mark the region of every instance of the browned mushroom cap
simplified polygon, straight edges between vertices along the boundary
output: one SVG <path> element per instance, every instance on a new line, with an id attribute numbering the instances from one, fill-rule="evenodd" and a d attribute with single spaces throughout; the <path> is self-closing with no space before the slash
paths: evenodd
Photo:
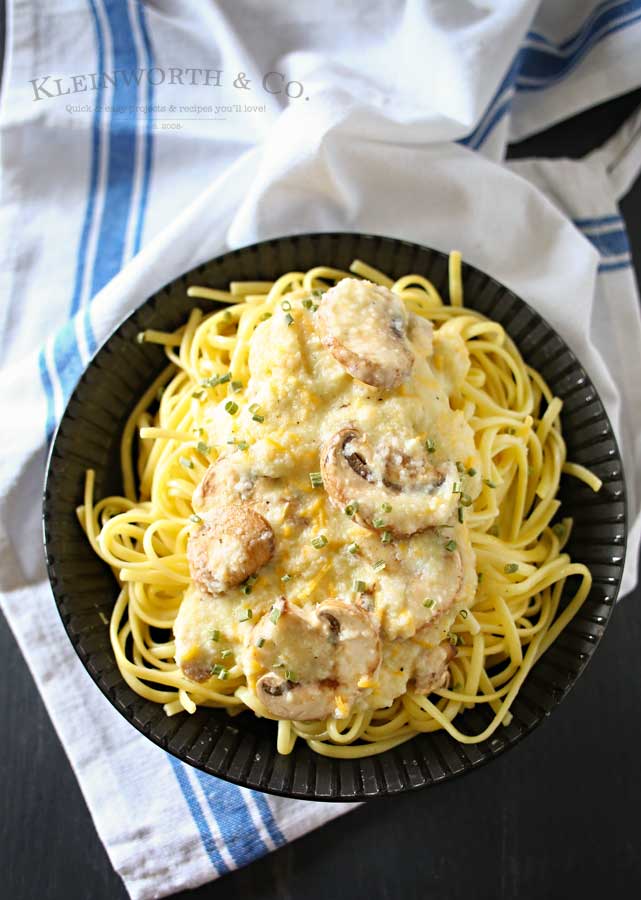
<path id="1" fill-rule="evenodd" d="M 370 675 L 379 667 L 381 656 L 381 643 L 377 632 L 368 613 L 360 607 L 353 606 L 337 600 L 327 600 L 318 607 L 316 613 L 318 620 L 326 624 L 328 638 L 336 648 L 335 677 L 339 685 L 356 684 L 359 678 L 365 675 Z"/>
<path id="2" fill-rule="evenodd" d="M 408 314 L 401 299 L 385 287 L 357 279 L 345 278 L 324 294 L 315 318 L 315 325 L 324 345 L 344 368 L 355 378 L 369 385 L 386 389 L 396 388 L 406 381 L 410 374 L 414 360 L 414 354 L 407 338 Z"/>
<path id="3" fill-rule="evenodd" d="M 456 651 L 453 645 L 446 641 L 435 647 L 425 650 L 416 660 L 413 679 L 411 686 L 416 693 L 427 694 L 432 691 L 447 687 L 450 679 L 449 663 L 456 655 Z"/>
<path id="4" fill-rule="evenodd" d="M 378 630 L 366 612 L 337 600 L 326 601 L 313 610 L 301 610 L 281 598 L 272 611 L 255 626 L 251 639 L 256 659 L 261 666 L 269 671 L 257 680 L 256 692 L 262 704 L 270 714 L 279 718 L 303 721 L 321 719 L 334 713 L 337 694 L 348 706 L 359 693 L 358 683 L 360 679 L 373 673 L 380 664 L 381 648 Z"/>
<path id="5" fill-rule="evenodd" d="M 195 512 L 201 515 L 210 509 L 224 505 L 235 505 L 247 500 L 253 489 L 254 483 L 241 464 L 228 457 L 221 457 L 209 466 L 201 481 L 194 491 L 192 498 L 192 505 Z"/>
<path id="6" fill-rule="evenodd" d="M 191 576 L 197 587 L 204 593 L 217 594 L 242 583 L 270 560 L 274 551 L 274 537 L 271 527 L 263 517 L 250 507 L 224 506 L 206 514 L 203 521 L 189 538 L 187 552 Z"/>
<path id="7" fill-rule="evenodd" d="M 331 715 L 335 706 L 335 686 L 316 682 L 307 684 L 294 683 L 271 671 L 259 678 L 256 687 L 256 693 L 262 704 L 270 714 L 280 719 L 303 721 L 310 721 L 324 719 Z"/>
<path id="8" fill-rule="evenodd" d="M 432 527 L 447 524 L 452 518 L 458 506 L 459 495 L 453 492 L 457 475 L 456 465 L 450 461 L 433 466 L 426 454 L 410 456 L 394 448 L 388 439 L 381 440 L 374 448 L 358 429 L 350 427 L 341 430 L 328 439 L 321 449 L 321 468 L 323 483 L 333 503 L 341 509 L 351 505 L 356 521 L 372 530 L 385 529 L 397 537 L 406 537 Z"/>

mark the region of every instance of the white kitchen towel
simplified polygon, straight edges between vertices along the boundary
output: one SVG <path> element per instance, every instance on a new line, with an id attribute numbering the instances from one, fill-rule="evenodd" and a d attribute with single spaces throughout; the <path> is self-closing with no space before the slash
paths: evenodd
<path id="1" fill-rule="evenodd" d="M 509 285 L 548 318 L 578 354 L 599 389 L 616 430 L 626 467 L 631 535 L 623 590 L 635 585 L 641 494 L 641 396 L 637 371 L 641 324 L 626 232 L 616 204 L 641 166 L 639 119 L 632 119 L 608 145 L 582 161 L 524 161 L 504 166 L 506 144 L 641 83 L 641 0 L 627 2 L 413 2 L 232 0 L 219 3 L 119 0 L 12 0 L 0 119 L 2 181 L 0 197 L 1 393 L 4 451 L 0 460 L 0 583 L 3 607 L 62 740 L 111 861 L 134 899 L 164 896 L 224 874 L 346 810 L 348 806 L 282 800 L 239 789 L 184 766 L 151 744 L 120 718 L 91 682 L 64 635 L 45 577 L 40 540 L 40 499 L 46 442 L 83 367 L 116 322 L 172 277 L 224 250 L 289 232 L 337 229 L 381 233 L 463 253 L 464 257 Z"/>

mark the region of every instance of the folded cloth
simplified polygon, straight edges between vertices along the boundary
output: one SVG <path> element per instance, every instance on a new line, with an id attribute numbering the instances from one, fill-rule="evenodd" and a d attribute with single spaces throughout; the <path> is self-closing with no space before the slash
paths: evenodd
<path id="1" fill-rule="evenodd" d="M 46 444 L 79 375 L 95 349 L 121 317 L 171 278 L 227 249 L 281 234 L 310 230 L 355 230 L 391 235 L 450 250 L 501 279 L 545 315 L 575 350 L 598 387 L 618 436 L 626 465 L 631 531 L 624 590 L 634 587 L 640 525 L 641 389 L 633 371 L 641 341 L 639 310 L 625 228 L 616 204 L 641 166 L 641 124 L 636 117 L 605 147 L 581 161 L 533 160 L 504 165 L 506 145 L 583 108 L 640 84 L 641 1 L 562 4 L 504 0 L 482 4 L 337 2 L 232 0 L 211 4 L 157 0 L 144 4 L 130 0 L 12 0 L 0 122 L 2 181 L 0 198 L 2 327 L 0 350 L 5 451 L 0 462 L 0 548 L 2 604 L 80 783 L 99 834 L 132 898 L 161 897 L 218 877 L 347 810 L 349 806 L 282 800 L 237 788 L 180 764 L 131 728 L 99 694 L 66 640 L 45 576 L 40 541 L 40 497 Z"/>

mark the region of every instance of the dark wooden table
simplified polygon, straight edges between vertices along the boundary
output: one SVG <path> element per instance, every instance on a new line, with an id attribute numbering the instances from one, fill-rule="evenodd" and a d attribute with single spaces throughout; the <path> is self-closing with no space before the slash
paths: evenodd
<path id="1" fill-rule="evenodd" d="M 641 837 L 637 812 L 641 805 L 639 750 L 641 746 L 641 589 L 618 607 L 593 662 L 558 712 L 518 747 L 467 778 L 412 795 L 371 803 L 240 871 L 183 896 L 192 900 L 208 897 L 253 900 L 325 900 L 329 898 L 483 900 L 604 898 L 624 892 L 635 896 L 641 887 Z M 0 790 L 0 896 L 20 900 L 116 900 L 127 896 L 99 841 L 75 779 L 37 691 L 4 619 L 0 616 L 0 656 L 4 662 L 0 688 L 0 708 L 3 716 Z M 512 155 L 579 156 L 600 144 L 641 102 L 641 90 L 588 112 L 513 149 Z M 622 205 L 629 229 L 637 275 L 641 274 L 641 184 L 639 180 Z"/>

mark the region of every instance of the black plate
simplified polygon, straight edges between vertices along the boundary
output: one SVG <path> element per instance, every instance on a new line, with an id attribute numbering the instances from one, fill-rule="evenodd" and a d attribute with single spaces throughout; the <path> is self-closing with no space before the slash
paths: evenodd
<path id="1" fill-rule="evenodd" d="M 146 328 L 171 330 L 183 323 L 195 302 L 210 311 L 212 302 L 187 299 L 186 287 L 197 283 L 225 289 L 231 280 L 271 280 L 285 272 L 325 264 L 345 269 L 357 257 L 395 277 L 414 272 L 428 276 L 445 298 L 447 294 L 447 257 L 442 253 L 396 239 L 347 233 L 298 235 L 269 241 L 230 252 L 184 275 L 150 298 L 120 325 L 93 358 L 72 395 L 53 442 L 49 458 L 43 512 L 47 566 L 56 603 L 71 642 L 95 682 L 126 719 L 150 739 L 180 759 L 211 774 L 254 789 L 304 799 L 359 800 L 421 788 L 470 771 L 518 742 L 558 705 L 585 668 L 605 630 L 620 584 L 625 554 L 626 514 L 622 465 L 611 427 L 597 392 L 579 362 L 555 331 L 523 301 L 490 277 L 469 265 L 463 265 L 465 303 L 501 323 L 513 338 L 528 363 L 537 369 L 564 403 L 562 422 L 570 459 L 589 467 L 605 482 L 599 495 L 572 478 L 561 480 L 562 514 L 574 516 L 575 524 L 568 550 L 575 560 L 589 565 L 595 582 L 582 610 L 531 672 L 512 707 L 513 721 L 482 744 L 462 746 L 444 733 L 420 736 L 380 756 L 361 760 L 334 760 L 315 755 L 300 741 L 289 757 L 276 754 L 275 724 L 247 712 L 231 720 L 223 710 L 201 709 L 193 715 L 165 716 L 162 707 L 140 698 L 124 683 L 112 656 L 107 630 L 99 614 L 109 616 L 118 591 L 109 568 L 95 556 L 77 522 L 74 509 L 81 502 L 85 469 L 96 469 L 96 498 L 122 491 L 118 460 L 120 432 L 137 398 L 166 363 L 159 346 L 135 343 L 137 333 Z M 481 731 L 487 722 L 484 708 L 466 711 L 456 722 L 465 730 Z"/>

